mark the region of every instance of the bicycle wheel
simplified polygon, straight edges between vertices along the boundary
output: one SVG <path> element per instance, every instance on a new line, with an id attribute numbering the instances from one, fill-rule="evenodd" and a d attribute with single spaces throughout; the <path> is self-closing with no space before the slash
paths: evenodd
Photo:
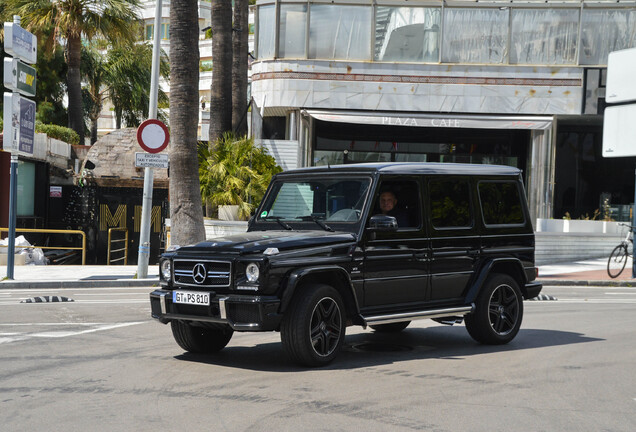
<path id="1" fill-rule="evenodd" d="M 608 274 L 611 278 L 615 278 L 619 276 L 625 268 L 627 261 L 628 253 L 626 245 L 622 244 L 615 247 L 610 256 L 608 260 L 607 269 Z"/>

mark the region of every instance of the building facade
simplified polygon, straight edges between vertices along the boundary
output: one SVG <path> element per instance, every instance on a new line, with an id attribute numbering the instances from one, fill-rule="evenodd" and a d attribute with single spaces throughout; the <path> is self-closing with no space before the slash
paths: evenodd
<path id="1" fill-rule="evenodd" d="M 505 164 L 523 169 L 532 215 L 539 218 L 586 217 L 624 218 L 625 206 L 633 202 L 635 158 L 603 159 L 601 155 L 604 94 L 608 53 L 636 46 L 636 1 L 557 1 L 349 0 L 321 1 L 258 0 L 256 7 L 256 60 L 252 66 L 252 95 L 261 123 L 253 129 L 260 139 L 283 139 L 298 146 L 297 166 L 374 161 L 428 161 Z"/>

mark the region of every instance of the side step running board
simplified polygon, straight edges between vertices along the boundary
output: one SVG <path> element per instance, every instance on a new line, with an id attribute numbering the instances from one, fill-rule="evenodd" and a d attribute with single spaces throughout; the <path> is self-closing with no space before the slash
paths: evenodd
<path id="1" fill-rule="evenodd" d="M 385 324 L 422 319 L 430 319 L 447 317 L 452 316 L 463 316 L 474 311 L 474 305 L 467 306 L 420 311 L 391 314 L 368 316 L 362 316 L 363 319 L 366 325 L 374 325 Z"/>

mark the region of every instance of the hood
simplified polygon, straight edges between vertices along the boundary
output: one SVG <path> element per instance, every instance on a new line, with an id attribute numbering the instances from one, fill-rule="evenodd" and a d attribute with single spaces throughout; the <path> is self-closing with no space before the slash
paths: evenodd
<path id="1" fill-rule="evenodd" d="M 355 241 L 355 235 L 348 232 L 331 232 L 313 230 L 309 231 L 256 231 L 216 238 L 193 245 L 180 248 L 177 253 L 222 252 L 244 254 L 261 253 L 268 248 L 276 248 L 281 251 L 311 247 L 316 247 Z"/>

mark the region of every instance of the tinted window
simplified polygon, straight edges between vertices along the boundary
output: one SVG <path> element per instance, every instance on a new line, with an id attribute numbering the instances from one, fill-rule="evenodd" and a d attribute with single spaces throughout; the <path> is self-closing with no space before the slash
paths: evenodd
<path id="1" fill-rule="evenodd" d="M 429 191 L 431 208 L 430 211 L 432 224 L 436 228 L 467 227 L 472 226 L 472 216 L 471 212 L 469 186 L 468 181 L 456 179 L 458 180 L 431 180 L 429 183 Z"/>
<path id="2" fill-rule="evenodd" d="M 524 218 L 521 199 L 518 186 L 516 182 L 480 182 L 478 186 L 484 221 L 485 225 L 518 224 L 524 224 Z"/>

